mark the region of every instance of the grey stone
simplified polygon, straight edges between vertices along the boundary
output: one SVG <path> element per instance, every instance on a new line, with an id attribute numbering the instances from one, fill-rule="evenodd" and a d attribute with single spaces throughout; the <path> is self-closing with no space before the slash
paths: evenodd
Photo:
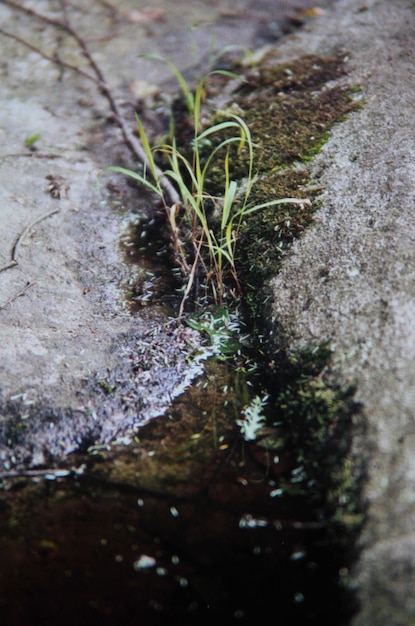
<path id="1" fill-rule="evenodd" d="M 351 0 L 338 2 L 304 33 L 294 37 L 280 49 L 283 58 L 306 53 L 324 54 L 336 50 L 344 51 L 349 60 L 349 84 L 361 87 L 364 107 L 335 128 L 330 139 L 314 163 L 314 174 L 324 186 L 325 192 L 313 226 L 293 246 L 279 273 L 271 282 L 273 298 L 271 315 L 276 343 L 283 338 L 291 350 L 328 341 L 333 351 L 334 374 L 342 384 L 357 383 L 356 400 L 362 404 L 367 434 L 355 437 L 355 453 L 363 455 L 367 463 L 368 477 L 364 490 L 368 516 L 360 541 L 361 556 L 353 574 L 361 606 L 353 626 L 407 626 L 415 624 L 415 557 L 413 532 L 415 527 L 415 77 L 414 67 L 415 15 L 413 3 L 403 0 Z"/>

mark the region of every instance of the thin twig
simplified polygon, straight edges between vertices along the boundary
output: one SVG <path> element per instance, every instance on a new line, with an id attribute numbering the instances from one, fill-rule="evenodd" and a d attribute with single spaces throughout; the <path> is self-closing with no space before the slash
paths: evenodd
<path id="1" fill-rule="evenodd" d="M 0 29 L 0 34 L 14 40 L 40 55 L 43 58 L 54 64 L 62 65 L 66 68 L 72 70 L 86 78 L 98 84 L 100 83 L 94 76 L 84 71 L 79 67 L 74 65 L 67 62 L 64 62 L 59 59 L 59 61 L 54 57 L 50 56 L 38 47 L 32 44 L 28 41 L 1 28 Z"/>
<path id="2" fill-rule="evenodd" d="M 15 266 L 18 264 L 16 260 L 13 260 L 8 263 L 0 267 L 0 272 L 2 272 Z"/>
<path id="3" fill-rule="evenodd" d="M 63 156 L 55 153 L 44 153 L 36 151 L 31 152 L 11 153 L 0 155 L 0 159 L 11 158 L 23 158 L 21 157 L 37 158 L 54 159 L 63 158 Z"/>
<path id="4" fill-rule="evenodd" d="M 11 261 L 17 263 L 17 259 L 16 259 L 18 248 L 26 235 L 35 225 L 44 220 L 61 211 L 59 209 L 55 209 L 37 218 L 30 223 L 22 232 L 17 239 L 12 249 L 11 256 Z"/>
<path id="5" fill-rule="evenodd" d="M 18 292 L 13 296 L 6 301 L 4 305 L 0 306 L 0 310 L 1 310 L 5 309 L 8 305 L 22 295 L 31 287 L 36 284 L 36 281 L 32 281 L 34 282 L 29 282 Z"/>
<path id="6" fill-rule="evenodd" d="M 72 27 L 69 22 L 67 17 L 65 4 L 61 3 L 64 16 L 64 21 L 54 19 L 38 13 L 32 9 L 23 6 L 11 0 L 0 0 L 4 4 L 50 25 L 63 30 L 69 34 L 77 43 L 83 55 L 88 61 L 90 67 L 96 76 L 92 76 L 78 67 L 67 63 L 59 59 L 59 61 L 47 55 L 28 42 L 1 29 L 0 33 L 10 36 L 24 45 L 37 52 L 50 61 L 72 70 L 97 84 L 109 103 L 112 112 L 126 143 L 137 159 L 147 166 L 149 166 L 148 158 L 142 145 L 138 138 L 133 134 L 124 118 L 118 105 L 106 81 L 103 73 L 91 54 L 85 41 Z M 170 199 L 171 203 L 181 206 L 182 202 L 179 194 L 169 179 L 165 176 L 163 171 L 156 166 L 155 172 L 162 187 Z"/>
<path id="7" fill-rule="evenodd" d="M 18 265 L 17 256 L 17 251 L 19 246 L 24 238 L 27 234 L 35 225 L 60 211 L 60 209 L 56 209 L 37 218 L 30 223 L 25 228 L 16 240 L 12 248 L 11 255 L 11 260 L 4 265 L 0 267 L 0 272 L 4 271 Z"/>

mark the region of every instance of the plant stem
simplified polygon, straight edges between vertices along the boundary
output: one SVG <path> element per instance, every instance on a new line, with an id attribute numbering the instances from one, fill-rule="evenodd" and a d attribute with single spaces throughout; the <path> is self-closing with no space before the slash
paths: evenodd
<path id="1" fill-rule="evenodd" d="M 4 4 L 50 25 L 63 30 L 76 41 L 83 55 L 87 60 L 95 76 L 89 74 L 78 67 L 47 55 L 30 43 L 2 29 L 0 33 L 13 38 L 50 61 L 72 70 L 95 83 L 99 88 L 108 101 L 115 120 L 119 127 L 126 143 L 137 159 L 147 166 L 149 165 L 145 151 L 140 141 L 136 138 L 122 114 L 102 71 L 91 54 L 85 41 L 70 24 L 67 15 L 65 2 L 61 2 L 64 20 L 57 20 L 38 13 L 34 10 L 21 5 L 11 0 L 0 0 Z M 162 171 L 157 167 L 157 174 L 159 182 L 172 204 L 182 205 L 181 199 L 176 189 Z"/>

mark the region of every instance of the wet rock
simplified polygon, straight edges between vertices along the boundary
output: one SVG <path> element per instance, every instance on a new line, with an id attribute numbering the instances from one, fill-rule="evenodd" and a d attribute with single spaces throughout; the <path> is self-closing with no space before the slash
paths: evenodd
<path id="1" fill-rule="evenodd" d="M 355 626 L 383 623 L 393 626 L 413 623 L 414 560 L 412 555 L 414 450 L 413 416 L 415 240 L 413 213 L 414 181 L 414 107 L 413 51 L 414 13 L 406 0 L 396 0 L 392 5 L 385 0 L 340 0 L 331 10 L 306 26 L 308 32 L 294 35 L 280 50 L 281 58 L 341 52 L 350 58 L 350 83 L 361 87 L 364 107 L 338 128 L 313 167 L 326 191 L 315 225 L 295 245 L 271 287 L 275 295 L 270 312 L 277 347 L 281 340 L 293 350 L 330 341 L 336 374 L 341 383 L 355 382 L 367 434 L 365 439 L 355 438 L 355 452 L 366 460 L 368 479 L 365 489 L 368 517 L 360 544 L 362 551 L 354 576 L 361 603 Z M 185 358 L 174 362 L 177 379 L 157 361 L 169 334 L 158 337 L 160 353 L 151 355 L 155 369 L 139 366 L 140 342 L 149 328 L 145 316 L 131 318 L 120 300 L 119 283 L 132 277 L 117 248 L 126 208 L 121 198 L 115 212 L 100 177 L 104 167 L 126 157 L 120 138 L 113 130 L 111 152 L 105 153 L 108 107 L 92 86 L 7 39 L 3 47 L 1 127 L 1 265 L 9 263 L 13 246 L 29 224 L 59 207 L 60 211 L 31 228 L 19 247 L 18 265 L 0 273 L 1 365 L 3 464 L 41 463 L 60 446 L 69 450 L 128 435 L 143 401 L 148 401 L 153 381 L 168 379 L 172 390 L 186 382 Z M 122 91 L 148 69 L 136 56 L 149 50 L 157 35 L 164 54 L 179 54 L 174 59 L 185 70 L 195 64 L 190 29 L 174 26 L 169 15 L 150 26 L 126 24 L 118 13 L 105 16 L 99 55 L 115 88 Z M 54 35 L 43 26 L 33 30 L 31 21 L 0 4 L 0 17 L 11 19 L 21 37 L 31 36 L 54 55 L 57 45 Z M 246 3 L 237 3 L 241 13 L 228 43 L 248 43 L 259 29 L 243 16 Z M 41 558 L 56 558 L 55 542 L 44 539 L 36 546 Z M 211 44 L 211 32 L 200 27 L 196 37 L 203 57 Z M 224 34 L 231 30 L 218 11 L 212 18 L 220 27 L 216 37 L 225 44 Z M 30 430 L 42 433 L 38 446 L 30 447 Z M 114 23 L 125 29 L 112 49 Z M 99 151 L 86 151 L 93 132 Z M 85 14 L 79 8 L 74 14 L 86 27 Z M 151 83 L 166 79 L 165 67 L 160 73 Z M 64 51 L 79 61 L 71 44 Z M 160 400 L 158 381 L 152 399 Z M 125 64 L 126 52 L 134 61 Z M 110 404 L 107 391 L 116 399 Z"/>
<path id="2" fill-rule="evenodd" d="M 410 625 L 414 619 L 413 595 L 415 563 L 411 546 L 415 512 L 413 492 L 415 329 L 415 223 L 413 217 L 415 165 L 413 148 L 415 93 L 412 50 L 415 15 L 408 3 L 398 0 L 392 7 L 385 1 L 352 1 L 338 3 L 315 23 L 308 33 L 298 36 L 280 50 L 288 57 L 306 52 L 318 54 L 341 50 L 349 57 L 350 83 L 361 89 L 363 107 L 337 128 L 314 165 L 315 176 L 325 189 L 321 209 L 315 214 L 315 224 L 294 244 L 280 272 L 271 282 L 273 301 L 269 311 L 276 347 L 282 341 L 292 350 L 328 341 L 333 351 L 334 370 L 341 384 L 356 382 L 356 400 L 362 404 L 367 434 L 355 438 L 355 454 L 365 458 L 368 477 L 364 492 L 367 521 L 360 540 L 361 555 L 354 573 L 362 608 L 353 622 L 357 626 L 369 624 Z"/>

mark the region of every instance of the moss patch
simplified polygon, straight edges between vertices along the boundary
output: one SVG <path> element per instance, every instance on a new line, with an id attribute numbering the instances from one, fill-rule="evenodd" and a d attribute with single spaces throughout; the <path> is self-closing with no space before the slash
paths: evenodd
<path id="1" fill-rule="evenodd" d="M 328 138 L 333 125 L 341 120 L 357 106 L 351 89 L 341 86 L 340 80 L 346 73 L 345 59 L 341 55 L 325 57 L 307 56 L 282 64 L 270 56 L 253 68 L 240 67 L 235 69 L 246 79 L 230 86 L 228 77 L 213 74 L 206 85 L 206 119 L 209 126 L 227 118 L 228 108 L 242 117 L 250 129 L 255 149 L 254 160 L 257 177 L 251 198 L 254 205 L 286 197 L 300 198 L 299 204 L 288 204 L 269 207 L 247 217 L 241 227 L 237 251 L 237 267 L 249 318 L 253 323 L 252 337 L 263 333 L 264 301 L 267 295 L 267 280 L 277 272 L 282 259 L 294 239 L 300 236 L 313 221 L 313 215 L 318 207 L 321 188 L 311 179 L 309 162 Z M 294 355 L 273 357 L 270 346 L 259 346 L 255 359 L 264 363 L 270 361 L 267 391 L 273 399 L 268 422 L 282 421 L 286 435 L 285 443 L 296 458 L 297 467 L 291 469 L 303 468 L 299 473 L 286 478 L 284 488 L 291 497 L 297 488 L 302 499 L 305 493 L 313 502 L 312 506 L 324 511 L 327 517 L 344 521 L 345 515 L 354 520 L 358 487 L 354 473 L 355 466 L 349 456 L 351 416 L 354 410 L 351 389 L 342 390 L 332 384 L 327 366 L 330 355 L 324 348 Z M 191 123 L 185 111 L 177 105 L 174 110 L 176 139 L 181 150 L 190 158 L 189 150 Z M 213 196 L 220 196 L 224 187 L 223 154 L 218 154 L 218 168 L 209 170 L 210 178 L 206 191 Z M 231 156 L 231 179 L 242 181 L 247 173 L 247 156 L 243 151 L 238 155 L 236 147 Z M 195 455 L 195 443 L 192 439 L 191 450 Z M 209 145 L 206 158 L 215 146 Z"/>
<path id="2" fill-rule="evenodd" d="M 214 74 L 206 84 L 206 117 L 209 126 L 228 118 L 229 109 L 241 116 L 249 127 L 255 148 L 254 159 L 257 178 L 250 198 L 253 206 L 284 197 L 304 199 L 297 204 L 284 204 L 266 208 L 245 218 L 240 231 L 237 252 L 237 268 L 248 316 L 252 320 L 252 338 L 263 334 L 264 301 L 267 296 L 267 280 L 277 272 L 282 259 L 292 243 L 313 221 L 313 216 L 319 205 L 321 187 L 311 179 L 309 162 L 327 140 L 333 126 L 359 106 L 354 99 L 353 90 L 340 84 L 340 79 L 347 74 L 344 55 L 321 57 L 309 55 L 282 64 L 270 55 L 253 68 L 231 67 L 245 79 L 230 86 L 228 77 Z M 358 488 L 354 472 L 355 466 L 349 457 L 351 417 L 355 408 L 352 401 L 352 389 L 339 389 L 331 382 L 328 366 L 330 354 L 324 347 L 292 355 L 273 357 L 270 346 L 254 346 L 258 350 L 255 359 L 264 364 L 270 360 L 267 392 L 274 399 L 269 421 L 282 420 L 286 434 L 285 445 L 289 446 L 298 466 L 303 466 L 305 472 L 285 481 L 291 496 L 295 489 L 313 499 L 315 507 L 321 507 L 329 517 L 344 521 L 345 515 L 354 520 Z M 191 123 L 182 107 L 174 107 L 176 139 L 184 154 L 189 150 Z M 219 197 L 224 187 L 223 154 L 218 154 L 218 167 L 212 168 L 207 193 Z M 242 181 L 247 173 L 247 154 L 238 154 L 236 146 L 231 155 L 231 179 Z M 206 158 L 214 147 L 214 138 L 207 149 Z"/>
<path id="3" fill-rule="evenodd" d="M 341 529 L 342 544 L 359 527 L 363 519 L 360 513 L 359 496 L 362 470 L 357 459 L 353 458 L 351 452 L 353 417 L 358 414 L 359 407 L 353 399 L 354 387 L 341 388 L 333 382 L 330 372 L 331 352 L 324 344 L 313 349 L 305 349 L 289 355 L 280 355 L 272 365 L 274 372 L 270 386 L 274 391 L 275 411 L 287 432 L 287 441 L 298 464 L 286 486 L 293 493 L 293 486 L 300 493 L 306 493 L 309 505 L 321 509 L 337 529 Z"/>
<path id="4" fill-rule="evenodd" d="M 359 107 L 352 89 L 341 85 L 340 80 L 347 72 L 344 55 L 323 57 L 307 56 L 282 64 L 270 58 L 259 68 L 245 74 L 248 81 L 238 90 L 235 101 L 250 129 L 256 148 L 255 161 L 258 167 L 258 180 L 253 190 L 252 202 L 256 205 L 275 198 L 293 197 L 308 199 L 311 203 L 278 205 L 252 214 L 242 225 L 238 251 L 238 273 L 244 288 L 244 297 L 254 334 L 263 332 L 264 302 L 268 296 L 267 280 L 277 273 L 281 262 L 294 239 L 300 236 L 313 221 L 313 216 L 319 205 L 322 188 L 311 179 L 309 163 L 327 140 L 334 125 L 344 120 L 349 113 Z M 286 441 L 297 461 L 297 467 L 286 485 L 291 493 L 305 491 L 311 505 L 322 508 L 338 530 L 337 541 L 345 546 L 362 521 L 359 506 L 359 492 L 362 469 L 351 455 L 352 421 L 358 409 L 353 400 L 353 388 L 342 389 L 335 384 L 330 373 L 330 351 L 324 346 L 293 353 L 270 354 L 271 366 L 270 382 L 267 388 L 274 398 L 274 413 L 288 432 Z M 236 159 L 235 174 L 243 171 L 243 162 Z"/>
<path id="5" fill-rule="evenodd" d="M 278 205 L 253 214 L 243 223 L 238 244 L 238 274 L 244 287 L 244 295 L 253 318 L 260 314 L 257 305 L 260 299 L 257 292 L 262 290 L 265 281 L 277 272 L 282 257 L 289 247 L 294 238 L 298 237 L 313 220 L 313 214 L 318 207 L 320 190 L 310 178 L 308 163 L 319 151 L 328 138 L 334 124 L 343 120 L 347 114 L 358 107 L 351 89 L 340 85 L 338 80 L 346 74 L 345 58 L 341 55 L 324 57 L 309 55 L 282 64 L 270 57 L 253 69 L 240 68 L 240 72 L 246 80 L 230 96 L 228 102 L 246 122 L 250 129 L 255 146 L 254 163 L 258 178 L 251 196 L 252 204 L 260 204 L 275 199 L 290 197 L 309 199 L 312 203 Z M 243 179 L 247 171 L 246 154 L 237 155 L 235 150 L 232 159 L 232 178 Z M 223 188 L 223 172 L 218 170 L 212 181 L 212 194 Z M 221 92 L 217 83 L 225 80 L 215 77 L 216 84 L 211 89 Z M 215 115 L 217 120 L 227 112 L 219 110 Z"/>
<path id="6" fill-rule="evenodd" d="M 307 160 L 314 155 L 325 141 L 332 126 L 353 109 L 353 100 L 348 90 L 332 82 L 338 79 L 346 73 L 343 57 L 327 57 L 305 56 L 283 65 L 271 61 L 251 73 L 247 72 L 244 77 L 249 81 L 241 86 L 235 94 L 235 102 L 242 111 L 242 116 L 249 126 L 256 146 L 256 161 L 260 174 L 269 175 L 279 167 L 285 167 L 293 162 Z"/>
<path id="7" fill-rule="evenodd" d="M 279 267 L 293 240 L 301 235 L 313 221 L 315 212 L 318 208 L 322 189 L 310 176 L 310 162 L 328 139 L 333 126 L 359 107 L 353 89 L 341 85 L 340 79 L 347 74 L 344 55 L 321 57 L 310 55 L 282 64 L 270 56 L 258 67 L 242 72 L 246 80 L 231 94 L 230 104 L 249 126 L 255 146 L 254 161 L 258 178 L 251 196 L 252 204 L 260 204 L 274 199 L 294 197 L 311 202 L 272 206 L 250 215 L 242 224 L 237 252 L 238 277 L 242 285 L 246 312 L 252 323 L 253 337 L 264 333 L 264 303 L 268 295 L 267 281 L 278 272 Z M 353 400 L 353 388 L 341 389 L 334 383 L 330 373 L 330 351 L 324 346 L 292 354 L 284 353 L 279 345 L 280 354 L 272 355 L 270 346 L 264 349 L 270 361 L 267 391 L 273 399 L 270 421 L 279 419 L 286 434 L 285 443 L 298 463 L 284 484 L 287 495 L 303 497 L 306 493 L 309 506 L 322 509 L 338 531 L 338 542 L 345 546 L 362 521 L 359 508 L 359 492 L 362 470 L 350 453 L 353 416 L 358 409 Z M 242 179 L 247 172 L 246 154 L 232 154 L 232 178 Z M 218 170 L 217 189 L 224 187 Z M 217 119 L 227 112 L 217 111 Z M 277 428 L 276 435 L 277 444 L 281 433 Z M 273 449 L 272 435 L 267 441 Z"/>

